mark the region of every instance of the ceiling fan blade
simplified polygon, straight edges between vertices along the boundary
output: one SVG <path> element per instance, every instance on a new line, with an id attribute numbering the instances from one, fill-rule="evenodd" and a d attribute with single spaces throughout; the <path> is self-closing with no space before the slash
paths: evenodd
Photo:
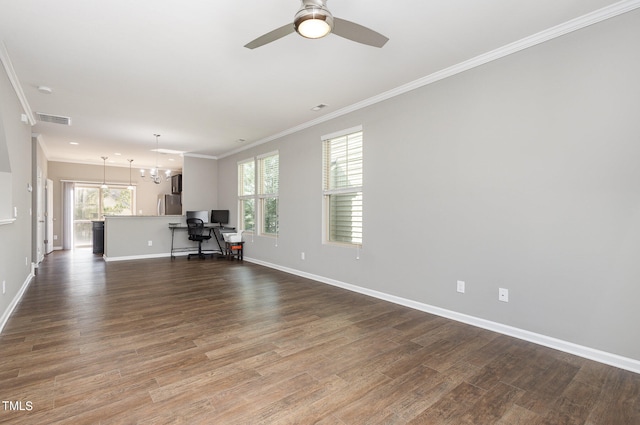
<path id="1" fill-rule="evenodd" d="M 277 40 L 291 33 L 295 32 L 294 24 L 290 23 L 283 26 L 261 36 L 252 41 L 244 46 L 245 47 L 250 49 L 254 49 Z"/>
<path id="2" fill-rule="evenodd" d="M 368 28 L 350 21 L 334 17 L 334 26 L 332 32 L 334 34 L 359 43 L 380 48 L 384 46 L 389 39 L 381 34 Z"/>

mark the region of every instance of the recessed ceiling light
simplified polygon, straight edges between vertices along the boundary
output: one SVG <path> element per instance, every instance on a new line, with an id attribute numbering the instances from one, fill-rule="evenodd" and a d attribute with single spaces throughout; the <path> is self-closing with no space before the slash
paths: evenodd
<path id="1" fill-rule="evenodd" d="M 121 153 L 117 152 L 115 153 L 114 154 L 114 155 L 119 156 L 121 156 Z"/>
<path id="2" fill-rule="evenodd" d="M 328 106 L 329 105 L 324 104 L 320 104 L 310 109 L 313 111 L 318 111 Z"/>
<path id="3" fill-rule="evenodd" d="M 44 94 L 50 94 L 52 93 L 52 89 L 50 87 L 44 86 L 38 86 L 37 88 L 39 92 L 43 93 Z"/>
<path id="4" fill-rule="evenodd" d="M 69 142 L 69 144 L 74 145 L 79 145 L 79 143 L 77 142 Z"/>
<path id="5" fill-rule="evenodd" d="M 242 143 L 246 141 L 246 139 L 240 138 L 236 140 L 236 143 Z"/>

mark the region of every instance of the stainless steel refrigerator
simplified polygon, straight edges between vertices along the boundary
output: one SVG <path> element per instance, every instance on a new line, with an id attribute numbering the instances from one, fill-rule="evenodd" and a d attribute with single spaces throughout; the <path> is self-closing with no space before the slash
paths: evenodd
<path id="1" fill-rule="evenodd" d="M 158 196 L 157 209 L 157 215 L 182 215 L 181 194 L 165 194 Z"/>

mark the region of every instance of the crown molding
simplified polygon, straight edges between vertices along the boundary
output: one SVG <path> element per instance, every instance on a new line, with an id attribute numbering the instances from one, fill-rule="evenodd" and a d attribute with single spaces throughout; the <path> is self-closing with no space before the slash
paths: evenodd
<path id="1" fill-rule="evenodd" d="M 182 157 L 190 157 L 206 159 L 211 159 L 216 160 L 220 158 L 216 156 L 215 156 L 199 154 L 189 153 L 183 153 Z"/>
<path id="2" fill-rule="evenodd" d="M 640 0 L 623 0 L 621 1 L 571 20 L 511 43 L 431 74 L 406 84 L 325 115 L 316 119 L 285 130 L 219 156 L 220 159 L 297 132 L 389 99 L 428 85 L 526 49 L 589 26 L 640 8 Z"/>
<path id="3" fill-rule="evenodd" d="M 32 127 L 37 123 L 33 112 L 30 107 L 14 68 L 5 45 L 3 41 L 0 41 L 0 59 L 17 96 L 27 117 L 28 122 Z"/>

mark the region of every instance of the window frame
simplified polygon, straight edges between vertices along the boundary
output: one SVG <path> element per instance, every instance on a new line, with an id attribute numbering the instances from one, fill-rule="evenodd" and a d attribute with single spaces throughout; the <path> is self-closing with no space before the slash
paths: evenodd
<path id="1" fill-rule="evenodd" d="M 259 235 L 269 237 L 278 237 L 279 231 L 279 151 L 274 151 L 257 156 L 256 161 L 257 165 L 256 170 L 256 177 L 258 182 L 257 199 L 256 203 L 258 208 L 258 219 L 259 225 L 258 229 Z M 268 182 L 267 175 L 268 170 L 265 165 L 267 160 L 276 157 L 277 165 L 276 164 L 275 191 L 269 192 L 267 186 Z M 267 231 L 266 218 L 267 220 L 267 210 L 266 203 L 271 199 L 275 201 L 275 231 L 271 232 Z M 273 187 L 273 182 L 270 183 Z"/>
<path id="2" fill-rule="evenodd" d="M 322 137 L 322 183 L 323 211 L 322 215 L 323 225 L 322 240 L 323 244 L 357 247 L 361 247 L 363 243 L 364 229 L 363 217 L 364 213 L 364 137 L 362 125 L 327 135 Z M 331 226 L 336 225 L 332 221 L 332 200 L 345 195 L 352 195 L 357 209 L 351 208 L 351 223 L 359 222 L 359 226 L 355 226 L 355 235 L 352 227 L 350 240 L 333 236 L 338 233 L 338 229 Z M 347 165 L 352 165 L 360 171 L 353 174 L 358 182 L 354 184 L 335 184 L 335 176 L 332 176 L 332 164 L 330 147 L 333 147 L 344 138 L 346 156 L 345 161 Z M 358 159 L 351 164 L 348 156 L 350 139 L 356 139 L 360 147 L 357 153 Z M 359 220 L 353 220 L 354 214 L 359 209 Z M 351 171 L 347 171 L 348 176 Z"/>
<path id="3" fill-rule="evenodd" d="M 238 225 L 239 231 L 266 237 L 278 237 L 279 229 L 279 152 L 277 150 L 242 160 L 237 162 L 238 168 Z M 266 174 L 265 161 L 277 156 L 276 193 L 266 190 L 267 178 Z M 275 218 L 275 232 L 268 232 L 265 221 L 267 218 L 267 210 L 266 203 L 270 200 L 275 200 L 276 205 Z M 245 186 L 245 166 L 248 164 L 253 164 L 253 188 L 252 193 L 247 192 Z M 246 203 L 253 203 L 253 229 L 246 229 L 245 213 Z"/>
<path id="4" fill-rule="evenodd" d="M 255 198 L 256 194 L 255 167 L 256 168 L 255 158 L 253 157 L 244 160 L 238 161 L 237 165 L 238 175 L 238 215 L 237 219 L 239 231 L 247 233 L 255 233 L 256 221 L 256 215 L 257 215 Z M 253 188 L 252 193 L 247 193 L 245 182 L 246 182 L 244 165 L 253 164 Z M 245 220 L 246 216 L 245 211 L 245 204 L 249 201 L 253 201 L 253 228 L 247 229 Z"/>

